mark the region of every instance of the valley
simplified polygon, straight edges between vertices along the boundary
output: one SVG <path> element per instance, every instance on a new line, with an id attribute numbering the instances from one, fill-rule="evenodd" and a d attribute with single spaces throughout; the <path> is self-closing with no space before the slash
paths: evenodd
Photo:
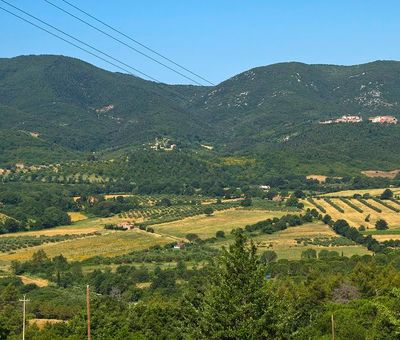
<path id="1" fill-rule="evenodd" d="M 400 153 L 398 138 L 400 62 L 382 61 L 353 66 L 311 65 L 299 63 L 281 63 L 248 70 L 214 86 L 199 86 L 159 84 L 124 74 L 106 71 L 76 59 L 60 56 L 43 55 L 0 59 L 0 338 L 3 327 L 9 334 L 20 334 L 19 313 L 14 307 L 16 296 L 29 296 L 27 330 L 46 339 L 85 338 L 85 303 L 92 302 L 96 338 L 198 338 L 200 327 L 195 314 L 205 323 L 208 308 L 214 304 L 231 308 L 223 319 L 229 318 L 250 299 L 253 308 L 237 315 L 262 320 L 268 313 L 268 327 L 262 326 L 267 338 L 321 338 L 329 333 L 332 315 L 338 318 L 337 330 L 343 339 L 358 338 L 372 328 L 381 333 L 381 319 L 397 320 L 392 307 L 397 303 L 398 271 L 400 240 Z M 355 331 L 352 324 L 361 324 L 365 325 Z M 3 326 L 1 314 L 10 322 Z M 357 336 L 347 336 L 350 328 Z"/>

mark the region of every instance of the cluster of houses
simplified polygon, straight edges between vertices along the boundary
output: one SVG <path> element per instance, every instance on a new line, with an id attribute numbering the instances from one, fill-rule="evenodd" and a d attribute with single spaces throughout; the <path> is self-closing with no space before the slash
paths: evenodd
<path id="1" fill-rule="evenodd" d="M 342 117 L 335 119 L 323 121 L 320 121 L 319 124 L 325 124 L 344 123 L 360 123 L 364 120 L 361 116 L 357 115 L 343 115 Z M 398 123 L 398 119 L 393 116 L 386 115 L 382 116 L 377 116 L 371 117 L 368 119 L 371 123 L 388 124 L 396 124 Z"/>
<path id="2" fill-rule="evenodd" d="M 118 228 L 120 228 L 126 230 L 131 230 L 135 229 L 136 226 L 135 225 L 133 222 L 125 221 L 119 223 L 115 226 Z"/>
<path id="3" fill-rule="evenodd" d="M 396 124 L 398 123 L 398 119 L 396 117 L 392 116 L 377 116 L 375 117 L 370 117 L 369 120 L 370 121 L 373 123 L 390 124 Z"/>
<path id="4" fill-rule="evenodd" d="M 176 149 L 177 147 L 177 145 L 173 143 L 172 142 L 169 138 L 162 138 L 160 139 L 156 138 L 154 143 L 150 143 L 150 148 L 157 151 L 161 150 L 166 151 L 171 151 Z"/>

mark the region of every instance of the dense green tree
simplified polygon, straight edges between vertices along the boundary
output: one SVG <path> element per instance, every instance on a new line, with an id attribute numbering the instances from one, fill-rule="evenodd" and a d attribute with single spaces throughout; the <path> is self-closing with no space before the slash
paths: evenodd
<path id="1" fill-rule="evenodd" d="M 383 193 L 381 194 L 380 198 L 384 200 L 390 199 L 393 198 L 393 191 L 389 189 L 385 189 Z"/>
<path id="2" fill-rule="evenodd" d="M 389 228 L 388 224 L 385 219 L 380 219 L 376 221 L 375 226 L 377 230 L 385 230 Z"/>
<path id="3" fill-rule="evenodd" d="M 265 292 L 265 269 L 260 263 L 256 253 L 256 248 L 253 243 L 248 244 L 245 236 L 241 233 L 236 233 L 234 244 L 227 249 L 223 250 L 223 253 L 216 263 L 199 310 L 198 331 L 201 338 L 225 339 L 239 338 L 244 339 L 254 339 L 268 336 L 268 321 L 269 317 L 268 298 Z"/>
<path id="4" fill-rule="evenodd" d="M 216 232 L 216 237 L 219 238 L 224 238 L 225 236 L 225 232 L 221 230 L 220 230 Z"/>
<path id="5" fill-rule="evenodd" d="M 271 250 L 268 250 L 263 252 L 260 258 L 260 261 L 265 264 L 267 264 L 271 262 L 273 262 L 277 260 L 278 256 L 276 252 Z"/>
<path id="6" fill-rule="evenodd" d="M 211 207 L 207 207 L 204 209 L 204 213 L 208 216 L 211 216 L 214 212 L 213 208 Z"/>
<path id="7" fill-rule="evenodd" d="M 313 259 L 317 258 L 317 253 L 315 249 L 309 249 L 302 251 L 301 256 L 302 259 Z"/>

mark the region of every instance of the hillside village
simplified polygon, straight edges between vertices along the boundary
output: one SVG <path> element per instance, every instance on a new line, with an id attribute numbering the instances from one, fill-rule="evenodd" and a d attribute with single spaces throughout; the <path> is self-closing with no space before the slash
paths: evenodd
<path id="1" fill-rule="evenodd" d="M 363 122 L 363 117 L 359 115 L 344 115 L 340 117 L 340 118 L 322 121 L 319 122 L 319 124 L 326 124 L 345 123 L 359 123 Z M 398 119 L 396 117 L 388 115 L 384 115 L 382 116 L 377 116 L 369 117 L 368 119 L 371 123 L 386 124 L 396 124 L 398 123 Z"/>

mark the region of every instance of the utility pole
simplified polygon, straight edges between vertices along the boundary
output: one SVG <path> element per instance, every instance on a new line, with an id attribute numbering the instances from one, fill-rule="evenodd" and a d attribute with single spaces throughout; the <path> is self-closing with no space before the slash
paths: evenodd
<path id="1" fill-rule="evenodd" d="M 335 340 L 335 327 L 334 316 L 332 313 L 331 318 L 332 334 L 332 340 Z"/>
<path id="2" fill-rule="evenodd" d="M 88 284 L 87 286 L 86 294 L 87 310 L 87 339 L 90 340 L 91 340 L 91 332 L 90 315 L 90 289 Z"/>
<path id="3" fill-rule="evenodd" d="M 19 299 L 20 302 L 23 302 L 23 326 L 22 339 L 25 340 L 25 336 L 26 320 L 26 302 L 28 302 L 31 300 L 26 299 L 26 295 L 24 293 L 23 299 Z"/>

